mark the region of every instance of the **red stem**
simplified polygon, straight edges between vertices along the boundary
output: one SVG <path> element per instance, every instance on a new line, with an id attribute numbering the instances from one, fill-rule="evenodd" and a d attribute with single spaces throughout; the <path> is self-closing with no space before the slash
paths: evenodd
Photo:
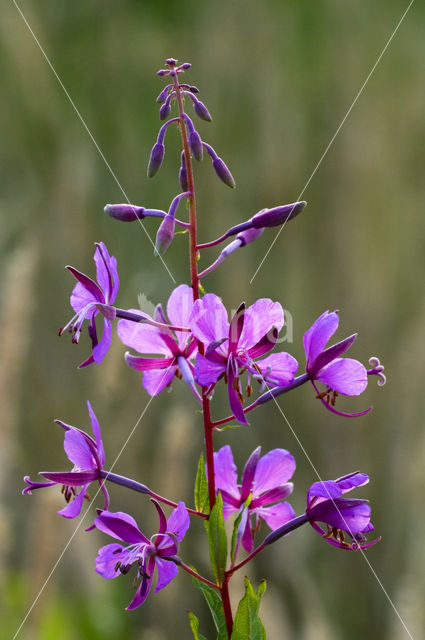
<path id="1" fill-rule="evenodd" d="M 193 300 L 195 301 L 200 298 L 199 285 L 199 279 L 197 267 L 197 257 L 198 253 L 196 237 L 197 233 L 196 204 L 192 160 L 188 140 L 182 95 L 178 81 L 177 74 L 174 74 L 173 80 L 179 113 L 181 134 L 186 168 L 189 195 L 190 230 L 190 262 L 191 282 L 193 294 Z M 202 396 L 206 458 L 210 509 L 214 507 L 216 494 L 215 487 L 215 478 L 213 448 L 213 427 L 210 414 L 210 402 L 206 394 L 206 388 L 202 388 Z M 204 353 L 204 347 L 202 342 L 198 341 L 198 351 L 202 356 Z"/>
<path id="2" fill-rule="evenodd" d="M 233 629 L 233 618 L 230 600 L 229 593 L 228 585 L 231 575 L 226 575 L 220 590 L 225 617 L 227 632 L 229 638 L 231 638 L 232 633 Z"/>
<path id="3" fill-rule="evenodd" d="M 197 268 L 198 250 L 196 237 L 197 233 L 196 204 L 192 162 L 188 140 L 182 95 L 176 73 L 173 80 L 180 118 L 180 126 L 186 169 L 189 195 L 190 243 L 190 263 L 191 281 L 194 302 L 200 298 L 199 284 L 200 282 Z M 207 387 L 202 387 L 202 396 L 205 446 L 210 512 L 216 502 L 213 432 L 214 427 L 211 420 L 210 401 L 207 394 Z M 219 587 L 225 615 L 227 631 L 230 639 L 233 627 L 233 619 L 228 589 L 228 582 L 229 578 L 225 578 L 223 585 Z M 198 340 L 198 351 L 202 356 L 204 353 L 204 344 Z M 195 576 L 207 584 L 217 587 L 205 579 Z M 185 570 L 189 568 L 182 565 Z"/>

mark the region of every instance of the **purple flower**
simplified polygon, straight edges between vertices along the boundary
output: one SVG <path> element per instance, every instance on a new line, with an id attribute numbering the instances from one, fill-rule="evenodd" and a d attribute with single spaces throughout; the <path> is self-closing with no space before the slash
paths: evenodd
<path id="1" fill-rule="evenodd" d="M 337 312 L 326 311 L 319 317 L 305 334 L 303 340 L 307 363 L 306 370 L 319 397 L 328 409 L 337 414 L 352 417 L 366 414 L 370 409 L 354 414 L 348 414 L 340 412 L 333 408 L 336 398 L 339 393 L 350 396 L 360 395 L 365 389 L 367 385 L 367 370 L 359 361 L 349 358 L 339 357 L 348 350 L 358 335 L 356 333 L 329 348 L 325 349 L 327 342 L 336 331 L 339 324 L 339 317 Z M 326 385 L 326 390 L 321 394 L 313 381 L 317 381 Z"/>
<path id="2" fill-rule="evenodd" d="M 92 354 L 78 366 L 83 367 L 95 362 L 99 364 L 103 359 L 110 347 L 112 334 L 112 322 L 115 318 L 116 313 L 113 306 L 119 287 L 119 282 L 116 258 L 110 255 L 104 243 L 99 241 L 96 245 L 94 260 L 96 267 L 96 276 L 97 282 L 70 266 L 66 267 L 78 281 L 74 288 L 70 298 L 71 305 L 76 315 L 59 332 L 59 336 L 68 329 L 73 335 L 72 341 L 78 344 L 84 320 L 89 320 L 88 332 L 92 342 Z M 104 317 L 104 330 L 100 342 L 98 339 L 95 318 L 100 312 Z"/>
<path id="3" fill-rule="evenodd" d="M 230 446 L 226 445 L 214 454 L 216 488 L 222 493 L 224 516 L 226 520 L 232 513 L 243 511 L 242 517 L 237 534 L 236 553 L 240 542 L 248 553 L 252 551 L 253 545 L 253 534 L 259 527 L 259 521 L 261 517 L 273 531 L 292 519 L 296 515 L 289 503 L 283 501 L 293 491 L 293 484 L 287 481 L 293 476 L 296 465 L 295 460 L 289 452 L 283 449 L 275 449 L 260 458 L 261 447 L 257 448 L 251 455 L 246 464 L 243 472 L 241 484 L 237 484 L 237 471 Z M 251 495 L 251 500 L 248 507 L 244 509 L 244 504 Z M 251 516 L 255 516 L 255 524 L 252 528 Z"/>
<path id="4" fill-rule="evenodd" d="M 135 595 L 126 610 L 134 609 L 143 603 L 147 597 L 151 588 L 155 569 L 156 567 L 158 576 L 156 584 L 155 593 L 164 588 L 178 574 L 178 568 L 174 562 L 166 559 L 176 554 L 178 550 L 178 544 L 184 537 L 189 527 L 189 517 L 184 503 L 180 502 L 167 521 L 163 510 L 156 501 L 152 500 L 158 512 L 160 524 L 158 532 L 149 539 L 140 531 L 134 519 L 130 516 L 122 512 L 115 513 L 104 511 L 94 520 L 96 528 L 117 539 L 129 543 L 129 547 L 114 543 L 106 545 L 99 550 L 96 560 L 96 571 L 105 578 L 109 579 L 114 578 L 129 571 L 133 563 L 137 563 L 137 577 L 141 579 Z"/>
<path id="5" fill-rule="evenodd" d="M 88 497 L 87 490 L 91 482 L 98 481 L 105 497 L 104 509 L 107 509 L 109 502 L 109 496 L 100 474 L 105 462 L 105 457 L 99 423 L 90 403 L 87 403 L 94 439 L 86 433 L 59 420 L 55 420 L 65 431 L 64 448 L 69 460 L 75 465 L 70 472 L 41 472 L 41 474 L 51 482 L 32 482 L 27 475 L 24 479 L 29 486 L 24 489 L 23 493 L 31 494 L 32 490 L 55 485 L 63 485 L 63 492 L 68 505 L 57 512 L 64 517 L 71 518 L 78 516 L 81 512 L 84 497 Z"/>
<path id="6" fill-rule="evenodd" d="M 140 324 L 125 320 L 119 320 L 116 332 L 123 343 L 141 353 L 156 354 L 162 356 L 153 358 L 135 356 L 127 352 L 125 356 L 127 364 L 135 370 L 143 372 L 143 385 L 147 392 L 152 396 L 159 394 L 166 386 L 171 384 L 174 376 L 182 377 L 199 400 L 199 395 L 194 382 L 194 367 L 190 360 L 195 357 L 197 349 L 196 341 L 190 332 L 168 332 L 153 326 L 145 324 Z M 186 285 L 180 285 L 171 294 L 167 304 L 167 313 L 171 323 L 182 327 L 189 326 L 189 319 L 193 305 L 193 298 L 192 289 Z M 156 310 L 154 320 L 168 324 L 162 309 L 159 305 Z"/>
<path id="7" fill-rule="evenodd" d="M 356 487 L 366 485 L 369 481 L 369 477 L 365 473 L 355 472 L 333 481 L 320 481 L 313 484 L 308 491 L 306 515 L 313 528 L 332 545 L 344 549 L 354 550 L 367 548 L 380 540 L 380 537 L 370 542 L 366 542 L 365 533 L 373 531 L 373 527 L 370 522 L 371 509 L 367 500 L 341 498 L 342 495 Z M 343 540 L 346 533 L 353 542 L 349 544 Z M 325 523 L 327 527 L 327 532 L 319 525 L 318 521 Z"/>
<path id="8" fill-rule="evenodd" d="M 195 302 L 190 320 L 190 326 L 194 335 L 206 346 L 205 356 L 198 354 L 195 369 L 195 380 L 202 386 L 214 385 L 223 374 L 228 384 L 229 404 L 237 420 L 242 424 L 247 424 L 242 405 L 243 397 L 241 389 L 240 374 L 245 370 L 269 384 L 283 386 L 292 383 L 298 365 L 295 359 L 287 353 L 273 354 L 258 361 L 254 360 L 270 351 L 275 345 L 279 330 L 283 327 L 284 319 L 283 310 L 280 304 L 266 298 L 259 299 L 246 310 L 244 303 L 238 308 L 229 325 L 227 318 L 227 312 L 219 297 L 213 294 L 208 294 Z M 248 384 L 248 394 L 252 390 Z"/>

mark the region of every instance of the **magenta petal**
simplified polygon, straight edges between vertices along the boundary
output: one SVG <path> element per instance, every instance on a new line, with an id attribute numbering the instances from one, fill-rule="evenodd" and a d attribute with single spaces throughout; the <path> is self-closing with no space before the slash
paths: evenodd
<path id="1" fill-rule="evenodd" d="M 286 483 L 292 476 L 296 467 L 296 463 L 294 458 L 287 450 L 281 449 L 274 449 L 269 452 L 260 459 L 257 466 L 254 480 L 253 497 L 257 498 L 264 492 L 275 488 Z"/>
<path id="2" fill-rule="evenodd" d="M 156 593 L 165 587 L 170 583 L 172 579 L 176 577 L 178 573 L 178 569 L 176 565 L 171 561 L 167 561 L 162 559 L 157 556 L 155 559 L 156 566 L 158 571 L 158 577 L 154 593 Z"/>
<path id="3" fill-rule="evenodd" d="M 70 461 L 80 469 L 84 470 L 96 468 L 96 463 L 89 445 L 82 432 L 75 429 L 71 429 L 65 433 L 64 446 L 65 451 Z"/>
<path id="4" fill-rule="evenodd" d="M 88 485 L 84 485 L 74 499 L 69 503 L 62 509 L 57 512 L 60 515 L 67 518 L 73 518 L 77 516 L 81 513 L 83 501 L 88 487 Z"/>
<path id="5" fill-rule="evenodd" d="M 244 317 L 244 326 L 239 341 L 239 347 L 249 349 L 254 346 L 275 327 L 280 331 L 283 325 L 284 321 L 283 309 L 279 303 L 267 298 L 263 298 L 258 300 L 246 310 Z"/>
<path id="6" fill-rule="evenodd" d="M 93 345 L 92 353 L 94 361 L 98 364 L 100 364 L 104 358 L 109 349 L 111 344 L 112 334 L 112 326 L 110 322 L 104 317 L 104 329 L 102 337 L 100 341 L 94 346 Z"/>
<path id="7" fill-rule="evenodd" d="M 202 386 L 208 386 L 211 384 L 215 384 L 220 376 L 226 371 L 226 364 L 225 360 L 221 363 L 205 357 L 198 353 L 196 358 L 195 369 L 195 379 L 198 384 Z"/>
<path id="8" fill-rule="evenodd" d="M 99 516 L 95 518 L 94 523 L 97 529 L 111 536 L 129 543 L 138 543 L 142 542 L 149 543 L 149 541 L 140 531 L 135 520 L 128 514 L 121 512 L 115 512 L 103 511 Z"/>
<path id="9" fill-rule="evenodd" d="M 284 351 L 280 353 L 272 354 L 260 360 L 256 361 L 256 365 L 260 368 L 262 374 L 266 382 L 272 385 L 281 386 L 285 386 L 290 384 L 294 381 L 294 376 L 298 368 L 298 363 L 294 357 Z"/>
<path id="10" fill-rule="evenodd" d="M 173 363 L 174 359 L 173 357 L 169 358 L 147 358 L 133 355 L 126 351 L 125 357 L 126 363 L 132 368 L 137 371 L 160 370 L 168 368 Z"/>
<path id="11" fill-rule="evenodd" d="M 190 519 L 184 502 L 179 502 L 177 507 L 173 511 L 168 519 L 167 524 L 167 532 L 174 533 L 176 537 L 179 542 L 183 539 L 190 525 Z"/>
<path id="12" fill-rule="evenodd" d="M 117 332 L 120 339 L 125 345 L 132 348 L 138 352 L 144 354 L 160 354 L 166 356 L 170 356 L 170 349 L 164 340 L 159 329 L 151 325 L 138 323 L 121 319 L 117 325 Z M 130 312 L 141 314 L 140 310 L 131 309 Z"/>
<path id="13" fill-rule="evenodd" d="M 320 371 L 316 379 L 336 391 L 345 395 L 352 396 L 360 395 L 365 389 L 367 385 L 367 373 L 365 368 L 361 363 L 356 360 L 348 358 L 343 358 L 335 360 Z"/>
<path id="14" fill-rule="evenodd" d="M 307 362 L 307 368 L 323 350 L 328 341 L 338 328 L 339 322 L 339 318 L 338 313 L 326 311 L 318 318 L 304 335 L 303 341 Z"/>
<path id="15" fill-rule="evenodd" d="M 118 553 L 123 551 L 122 545 L 116 543 L 112 543 L 101 548 L 98 553 L 96 559 L 96 565 L 95 569 L 104 579 L 111 579 L 117 577 L 120 573 L 119 568 L 115 569 L 116 565 L 122 558 L 125 553 Z"/>
<path id="16" fill-rule="evenodd" d="M 167 305 L 167 314 L 171 324 L 175 326 L 184 327 L 189 327 L 189 320 L 193 307 L 193 292 L 192 288 L 185 284 L 183 284 L 174 289 L 169 298 Z M 177 340 L 180 350 L 184 349 L 189 339 L 191 334 L 187 332 L 176 332 Z"/>
<path id="17" fill-rule="evenodd" d="M 253 512 L 262 518 L 273 531 L 284 524 L 294 518 L 296 514 L 290 504 L 286 502 L 282 502 L 272 506 L 256 508 Z"/>
<path id="18" fill-rule="evenodd" d="M 318 521 L 323 522 L 333 527 L 346 531 L 351 534 L 360 533 L 367 527 L 370 521 L 371 507 L 366 501 L 338 498 L 332 501 L 328 500 L 320 503 L 314 506 L 308 513 L 308 517 L 314 521 Z"/>
<path id="19" fill-rule="evenodd" d="M 307 498 L 307 505 L 310 505 L 313 498 L 330 499 L 334 499 L 339 498 L 342 494 L 342 490 L 337 481 L 318 481 L 311 486 L 308 491 Z"/>
<path id="20" fill-rule="evenodd" d="M 95 303 L 99 301 L 97 297 L 92 292 L 88 290 L 78 281 L 71 294 L 70 298 L 70 302 L 73 309 L 78 315 L 87 305 L 91 303 Z M 92 285 L 95 285 L 94 281 Z"/>
<path id="21" fill-rule="evenodd" d="M 190 319 L 190 326 L 194 335 L 202 342 L 206 345 L 217 340 L 228 337 L 229 325 L 227 318 L 227 312 L 220 298 L 214 294 L 206 294 L 202 299 L 195 301 Z"/>
<path id="22" fill-rule="evenodd" d="M 235 498 L 238 502 L 240 499 L 240 492 L 237 485 L 237 469 L 234 463 L 232 451 L 229 445 L 225 445 L 214 454 L 214 463 L 216 478 L 216 489 L 225 491 Z"/>
<path id="23" fill-rule="evenodd" d="M 338 358 L 351 347 L 358 335 L 354 334 L 321 352 L 314 361 L 310 363 L 309 370 L 313 378 L 322 368 L 323 368 L 331 362 Z"/>
<path id="24" fill-rule="evenodd" d="M 283 500 L 292 493 L 293 489 L 293 484 L 291 481 L 280 486 L 262 493 L 260 497 L 253 499 L 249 507 L 253 510 L 259 507 L 267 506 L 272 504 Z"/>
<path id="25" fill-rule="evenodd" d="M 143 386 L 149 395 L 153 396 L 157 395 L 168 385 L 173 381 L 175 373 L 177 370 L 177 366 L 170 366 L 168 369 L 145 371 L 143 375 Z"/>

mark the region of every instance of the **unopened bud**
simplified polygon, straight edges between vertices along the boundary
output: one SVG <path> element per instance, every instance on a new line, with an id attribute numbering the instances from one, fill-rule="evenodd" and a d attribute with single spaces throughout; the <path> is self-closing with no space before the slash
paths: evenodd
<path id="1" fill-rule="evenodd" d="M 159 116 L 160 120 L 165 120 L 170 115 L 171 111 L 171 101 L 167 99 L 161 107 L 159 111 Z"/>
<path id="2" fill-rule="evenodd" d="M 187 176 L 185 159 L 184 152 L 182 152 L 181 157 L 181 166 L 179 172 L 179 183 L 181 187 L 182 191 L 188 191 L 188 181 Z"/>
<path id="3" fill-rule="evenodd" d="M 251 219 L 253 227 L 257 229 L 267 227 L 273 227 L 282 225 L 291 220 L 295 217 L 303 210 L 307 203 L 305 201 L 301 201 L 290 204 L 276 207 L 270 209 L 266 209 L 255 214 Z"/>
<path id="4" fill-rule="evenodd" d="M 191 68 L 191 63 L 184 63 L 179 66 L 179 70 L 187 70 Z"/>
<path id="5" fill-rule="evenodd" d="M 150 178 L 156 174 L 160 168 L 164 157 L 165 150 L 165 146 L 161 143 L 156 143 L 153 147 L 151 153 L 148 166 L 147 172 L 147 176 Z"/>
<path id="6" fill-rule="evenodd" d="M 158 96 L 156 100 L 157 103 L 162 104 L 166 100 L 170 86 L 171 85 L 167 85 L 161 92 Z"/>
<path id="7" fill-rule="evenodd" d="M 144 213 L 146 208 L 142 207 L 137 207 L 130 204 L 107 204 L 104 208 L 105 213 L 114 218 L 121 221 L 128 222 L 133 221 L 138 219 L 140 220 L 146 217 Z"/>
<path id="8" fill-rule="evenodd" d="M 170 245 L 172 241 L 174 236 L 175 224 L 175 220 L 173 216 L 167 215 L 162 221 L 157 233 L 154 254 L 156 256 L 164 254 Z"/>
<path id="9" fill-rule="evenodd" d="M 196 130 L 192 129 L 189 134 L 189 145 L 193 155 L 196 160 L 201 161 L 203 156 L 203 151 L 202 142 L 201 138 Z"/>
<path id="10" fill-rule="evenodd" d="M 221 158 L 217 156 L 217 157 L 213 159 L 212 163 L 215 171 L 218 177 L 227 185 L 232 188 L 236 187 L 235 181 L 231 173 L 228 168 L 224 162 Z"/>
<path id="11" fill-rule="evenodd" d="M 202 119 L 209 122 L 213 120 L 208 110 L 204 104 L 200 101 L 198 99 L 194 99 L 193 101 L 194 105 L 194 110 L 197 115 Z"/>
<path id="12" fill-rule="evenodd" d="M 236 235 L 236 240 L 240 240 L 242 247 L 256 240 L 263 232 L 263 228 L 250 228 Z"/>

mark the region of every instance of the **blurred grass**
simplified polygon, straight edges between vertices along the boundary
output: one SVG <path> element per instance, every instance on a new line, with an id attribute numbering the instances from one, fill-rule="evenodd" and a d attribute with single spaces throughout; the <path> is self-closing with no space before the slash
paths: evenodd
<path id="1" fill-rule="evenodd" d="M 363 398 L 343 403 L 351 411 L 374 403 L 374 412 L 358 421 L 345 421 L 322 411 L 307 390 L 300 390 L 279 402 L 322 477 L 333 478 L 359 467 L 373 477 L 363 494 L 372 500 L 375 527 L 384 540 L 367 555 L 415 639 L 424 636 L 424 553 L 422 544 L 425 441 L 423 426 L 424 230 L 424 6 L 416 2 L 304 195 L 310 204 L 298 220 L 285 228 L 253 282 L 249 283 L 275 234 L 269 231 L 204 282 L 208 290 L 218 292 L 230 308 L 266 295 L 279 300 L 294 318 L 294 343 L 287 348 L 303 363 L 302 334 L 322 310 L 340 308 L 342 336 L 360 332 L 352 357 L 380 356 L 388 371 L 388 384 L 380 391 L 372 384 Z M 214 118 L 213 124 L 199 123 L 199 130 L 229 165 L 238 183 L 235 193 L 217 181 L 207 161 L 196 169 L 201 238 L 209 239 L 263 207 L 296 200 L 406 6 L 400 1 L 343 4 L 334 2 L 193 2 L 111 1 L 38 3 L 22 0 L 20 6 L 132 203 L 165 208 L 177 190 L 178 134 L 171 130 L 167 136 L 167 155 L 161 172 L 152 182 L 145 179 L 145 167 L 158 125 L 155 97 L 164 83 L 154 74 L 168 55 L 193 62 L 189 81 L 197 85 Z M 11 2 L 5 4 L 0 29 L 0 59 L 3 79 L 0 211 L 2 215 L 1 233 L 0 402 L 2 413 L 0 440 L 0 575 L 5 638 L 11 638 L 76 526 L 58 517 L 59 495 L 20 497 L 23 474 L 64 465 L 61 434 L 52 422 L 56 416 L 76 425 L 87 426 L 85 400 L 90 399 L 102 423 L 109 463 L 115 457 L 148 400 L 135 373 L 124 366 L 118 340 L 101 367 L 76 370 L 89 348 L 83 339 L 78 348 L 54 335 L 70 314 L 68 301 L 73 279 L 61 268 L 67 263 L 91 274 L 93 243 L 102 238 L 119 261 L 121 307 L 134 307 L 140 291 L 155 303 L 167 298 L 174 284 L 154 257 L 144 231 L 105 218 L 103 205 L 125 200 Z M 254 578 L 270 578 L 262 612 L 271 638 L 330 639 L 368 637 L 393 640 L 408 637 L 361 555 L 337 553 L 306 529 L 262 556 L 251 570 Z M 131 580 L 104 581 L 93 572 L 94 555 L 104 539 L 96 533 L 85 534 L 82 525 L 19 635 L 23 639 L 139 638 L 149 640 L 189 637 L 185 609 L 202 614 L 202 630 L 213 637 L 203 604 L 184 575 L 133 614 L 123 612 L 131 597 Z M 188 391 L 176 384 L 173 392 L 152 403 L 117 466 L 171 497 L 189 499 L 203 433 Z M 316 477 L 275 406 L 253 417 L 251 428 L 217 434 L 216 447 L 230 441 L 240 466 L 254 446 L 289 448 L 298 461 L 292 505 L 303 510 L 305 491 Z M 186 239 L 179 236 L 164 258 L 178 284 L 187 280 Z M 115 490 L 112 503 L 154 528 L 145 500 Z M 183 549 L 189 561 L 203 567 L 197 526 Z M 153 238 L 157 229 L 147 222 L 146 228 Z M 226 409 L 222 401 L 215 410 L 220 416 Z"/>

